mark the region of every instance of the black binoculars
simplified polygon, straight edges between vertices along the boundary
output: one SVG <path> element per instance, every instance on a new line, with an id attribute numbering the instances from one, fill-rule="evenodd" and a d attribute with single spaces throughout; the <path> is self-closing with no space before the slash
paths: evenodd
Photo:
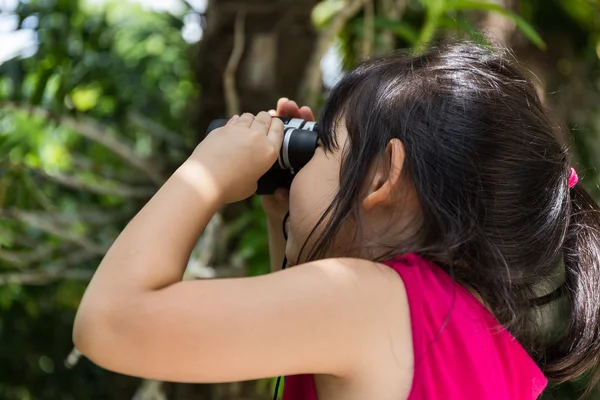
<path id="1" fill-rule="evenodd" d="M 266 195 L 273 194 L 277 188 L 289 188 L 294 176 L 302 167 L 308 163 L 314 154 L 318 141 L 318 123 L 311 121 L 306 121 L 302 119 L 285 117 L 273 117 L 281 119 L 284 123 L 284 134 L 282 146 L 278 159 L 274 165 L 259 179 L 256 194 L 261 195 Z M 218 119 L 211 122 L 207 129 L 207 134 L 213 130 L 224 126 L 228 120 L 224 119 Z"/>

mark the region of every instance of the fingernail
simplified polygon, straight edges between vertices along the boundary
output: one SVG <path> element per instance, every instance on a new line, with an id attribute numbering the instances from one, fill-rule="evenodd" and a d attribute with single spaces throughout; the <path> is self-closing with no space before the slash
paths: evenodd
<path id="1" fill-rule="evenodd" d="M 239 116 L 238 115 L 234 115 L 228 122 L 229 123 L 234 122 L 239 119 Z"/>

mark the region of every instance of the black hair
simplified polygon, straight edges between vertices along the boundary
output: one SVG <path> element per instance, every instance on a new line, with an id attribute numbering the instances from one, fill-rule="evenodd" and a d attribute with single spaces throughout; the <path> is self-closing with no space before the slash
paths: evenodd
<path id="1" fill-rule="evenodd" d="M 365 251 L 362 257 L 377 261 L 389 260 L 395 255 L 415 252 L 441 266 L 460 283 L 474 289 L 485 301 L 496 317 L 521 343 L 550 379 L 561 383 L 591 371 L 590 387 L 596 382 L 600 350 L 600 209 L 582 186 L 568 187 L 570 164 L 567 145 L 560 126 L 552 122 L 533 85 L 518 68 L 517 64 L 495 48 L 464 42 L 430 48 L 421 55 L 400 52 L 366 61 L 347 73 L 328 95 L 320 119 L 321 140 L 327 152 L 340 147 L 336 139 L 336 128 L 342 120 L 348 132 L 348 144 L 343 156 L 338 193 L 309 236 L 319 233 L 307 257 L 307 261 L 323 258 L 331 254 L 336 234 L 347 223 L 354 222 L 354 244 L 362 238 L 360 204 L 371 165 L 382 158 L 391 139 L 396 138 L 403 143 L 405 154 L 401 184 L 410 186 L 417 195 L 420 217 L 414 219 L 414 234 L 400 237 L 392 243 L 377 243 L 380 254 Z M 560 268 L 564 268 L 564 291 L 570 305 L 570 324 L 557 335 L 544 335 L 535 327 L 539 309 L 531 300 L 539 295 L 540 286 L 551 285 Z"/>

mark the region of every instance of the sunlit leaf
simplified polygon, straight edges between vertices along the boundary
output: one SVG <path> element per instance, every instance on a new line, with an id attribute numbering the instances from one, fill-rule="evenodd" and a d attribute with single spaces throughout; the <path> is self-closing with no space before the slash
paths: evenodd
<path id="1" fill-rule="evenodd" d="M 429 12 L 440 14 L 442 13 L 445 7 L 447 0 L 420 0 L 421 2 L 426 8 Z"/>
<path id="2" fill-rule="evenodd" d="M 409 43 L 415 43 L 418 37 L 418 32 L 413 26 L 406 22 L 402 20 L 391 20 L 384 17 L 374 17 L 374 24 L 376 28 L 384 29 L 389 31 L 393 33 L 393 34 Z"/>
<path id="3" fill-rule="evenodd" d="M 89 111 L 95 107 L 101 94 L 101 89 L 96 85 L 92 85 L 84 88 L 77 88 L 71 93 L 71 97 L 73 104 L 77 110 L 82 111 Z"/>
<path id="4" fill-rule="evenodd" d="M 316 27 L 321 28 L 325 26 L 337 13 L 343 9 L 346 4 L 346 2 L 342 0 L 326 0 L 319 3 L 313 8 L 311 17 L 313 23 Z"/>

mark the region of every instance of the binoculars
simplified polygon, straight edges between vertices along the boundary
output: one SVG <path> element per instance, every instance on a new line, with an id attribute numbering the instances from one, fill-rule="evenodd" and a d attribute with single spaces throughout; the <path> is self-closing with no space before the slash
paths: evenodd
<path id="1" fill-rule="evenodd" d="M 273 194 L 277 188 L 289 188 L 295 175 L 302 167 L 308 163 L 314 154 L 318 141 L 318 123 L 311 121 L 307 121 L 298 118 L 280 117 L 273 117 L 281 119 L 284 123 L 284 134 L 282 146 L 278 159 L 272 167 L 259 179 L 256 194 L 261 195 L 266 195 Z M 207 134 L 213 130 L 224 126 L 228 120 L 223 119 L 212 120 L 207 129 Z"/>

